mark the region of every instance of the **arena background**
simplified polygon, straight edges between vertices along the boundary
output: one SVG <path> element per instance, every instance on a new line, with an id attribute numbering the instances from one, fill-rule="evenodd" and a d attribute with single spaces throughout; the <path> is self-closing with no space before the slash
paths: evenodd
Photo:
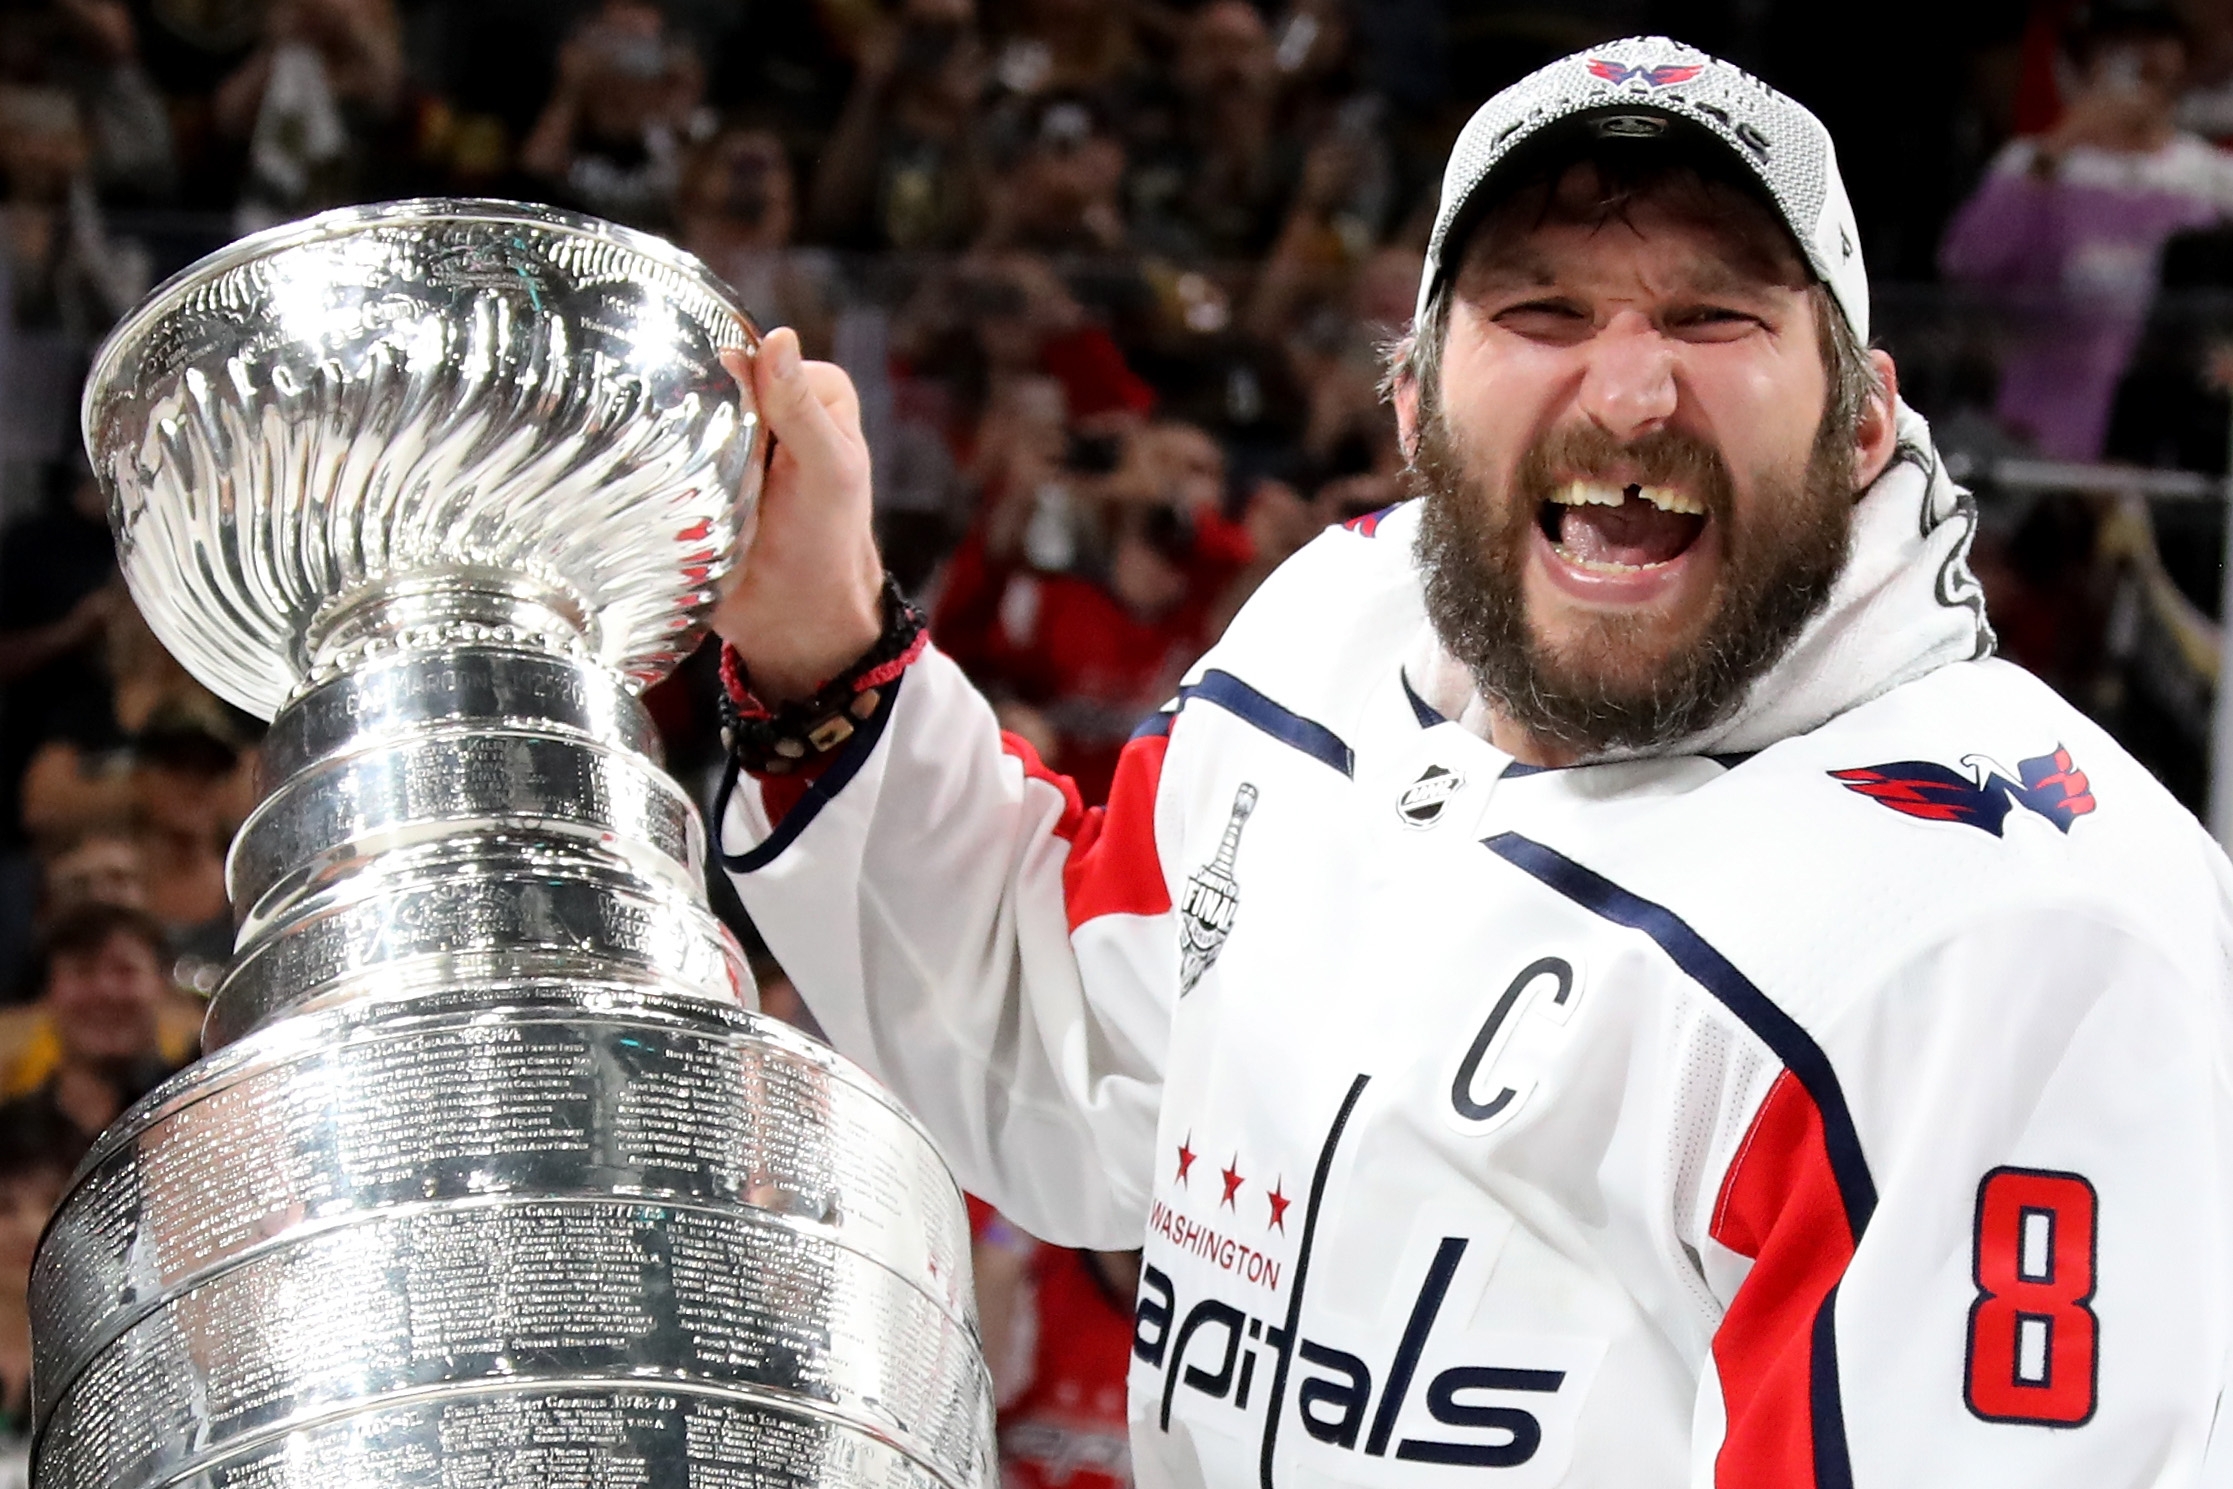
<path id="1" fill-rule="evenodd" d="M 565 203 L 672 236 L 727 276 L 765 324 L 788 322 L 855 377 L 878 466 L 878 518 L 890 562 L 1016 730 L 1096 793 L 1116 748 L 1268 570 L 1322 527 L 1398 499 L 1402 465 L 1377 387 L 1380 348 L 1408 316 L 1444 153 L 1477 102 L 1541 62 L 1618 34 L 1661 31 L 1733 58 L 1816 109 L 1835 136 L 1875 277 L 1876 334 L 1983 510 L 1976 559 L 2005 649 L 2119 734 L 2196 812 L 2211 812 L 2221 585 L 2233 313 L 2233 0 L 1975 0 L 1840 6 L 1772 0 L 1261 0 L 4 0 L 0 14 L 0 988 L 0 1428 L 21 1435 L 23 1265 L 63 1171 L 118 1106 L 191 1054 L 198 1004 L 230 942 L 222 854 L 251 797 L 257 726 L 202 691 L 162 653 L 123 597 L 76 439 L 76 396 L 91 347 L 148 286 L 242 232 L 335 205 L 413 195 L 495 195 Z M 1011 1404 L 1004 1431 L 1020 1479 L 1120 1478 L 1125 1260 L 1053 1254 L 980 1214 L 988 1341 Z M 653 695 L 675 773 L 704 794 L 716 762 L 708 653 Z M 762 965 L 771 1008 L 811 1024 L 775 966 Z"/>

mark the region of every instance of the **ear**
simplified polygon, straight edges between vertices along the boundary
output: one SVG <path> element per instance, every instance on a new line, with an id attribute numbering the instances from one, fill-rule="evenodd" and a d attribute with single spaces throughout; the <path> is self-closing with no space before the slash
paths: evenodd
<path id="1" fill-rule="evenodd" d="M 1898 446 L 1896 415 L 1898 388 L 1896 367 L 1889 354 L 1881 350 L 1871 350 L 1867 355 L 1877 375 L 1877 388 L 1863 409 L 1855 430 L 1855 470 L 1858 492 L 1867 490 L 1891 463 Z"/>
<path id="2" fill-rule="evenodd" d="M 1400 448 L 1407 463 L 1415 457 L 1418 439 L 1419 384 L 1408 355 L 1403 355 L 1390 379 L 1389 392 L 1396 414 Z"/>

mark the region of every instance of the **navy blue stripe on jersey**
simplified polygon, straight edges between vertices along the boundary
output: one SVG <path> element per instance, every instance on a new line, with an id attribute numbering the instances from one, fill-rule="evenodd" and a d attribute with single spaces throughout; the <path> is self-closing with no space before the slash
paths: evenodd
<path id="1" fill-rule="evenodd" d="M 1549 772 L 1591 768 L 1586 762 L 1582 765 L 1552 766 L 1527 764 L 1515 760 L 1504 769 L 1501 776 L 1506 779 L 1516 779 Z M 1734 769 L 1752 757 L 1751 753 L 1700 756 L 1727 770 Z"/>
<path id="2" fill-rule="evenodd" d="M 741 854 L 731 854 L 720 846 L 728 807 L 738 781 L 739 767 L 733 754 L 728 762 L 714 803 L 713 844 L 718 861 L 727 869 L 742 873 L 754 872 L 773 862 L 801 835 L 819 813 L 857 773 L 873 751 L 890 717 L 907 674 L 903 672 L 885 687 L 877 708 L 855 731 L 823 773 L 808 785 L 805 796 L 789 810 L 764 842 Z"/>
<path id="3" fill-rule="evenodd" d="M 1422 699 L 1409 682 L 1407 675 L 1399 668 L 1399 679 L 1406 697 L 1417 721 L 1422 728 L 1430 728 L 1447 721 L 1446 717 Z"/>
<path id="4" fill-rule="evenodd" d="M 1355 1077 L 1330 1126 L 1313 1172 L 1295 1263 L 1285 1322 L 1281 1328 L 1268 1332 L 1267 1341 L 1277 1351 L 1260 1454 L 1260 1489 L 1275 1489 L 1273 1467 L 1278 1432 L 1291 1362 L 1298 1346 L 1302 1307 L 1317 1222 L 1332 1163 L 1347 1124 L 1371 1076 L 1361 1073 Z M 1176 1374 L 1177 1361 L 1174 1357 L 1171 1369 Z"/>
<path id="5" fill-rule="evenodd" d="M 1197 700 L 1217 705 L 1256 728 L 1348 776 L 1353 775 L 1354 755 L 1349 746 L 1327 728 L 1278 704 L 1228 672 L 1210 668 L 1196 684 L 1181 690 L 1182 705 Z"/>
<path id="6" fill-rule="evenodd" d="M 1174 707 L 1153 713 L 1134 728 L 1129 738 L 1133 740 L 1151 737 L 1167 737 L 1170 733 L 1178 711 Z"/>
<path id="7" fill-rule="evenodd" d="M 1815 1489 L 1853 1489 L 1853 1478 L 1843 1416 L 1835 1336 L 1835 1306 L 1839 1287 L 1833 1284 L 1816 1312 L 1810 1343 L 1810 1419 L 1814 1467 Z"/>
<path id="8" fill-rule="evenodd" d="M 1490 850 L 1570 900 L 1601 917 L 1649 935 L 1682 971 L 1713 995 L 1762 1040 L 1805 1089 L 1820 1115 L 1826 1151 L 1854 1242 L 1857 1246 L 1876 1205 L 1876 1192 L 1842 1090 L 1826 1055 L 1805 1030 L 1671 910 L 1635 895 L 1541 843 L 1509 831 L 1483 840 Z"/>

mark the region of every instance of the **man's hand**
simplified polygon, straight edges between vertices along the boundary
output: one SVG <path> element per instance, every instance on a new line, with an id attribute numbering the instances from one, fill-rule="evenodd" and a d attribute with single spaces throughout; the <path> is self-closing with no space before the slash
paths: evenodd
<path id="1" fill-rule="evenodd" d="M 881 634 L 882 563 L 876 550 L 871 521 L 871 471 L 855 390 L 844 372 L 833 364 L 802 361 L 796 331 L 782 327 L 766 335 L 756 355 L 724 354 L 748 404 L 757 407 L 775 443 L 754 521 L 748 525 L 738 571 L 711 618 L 715 630 L 737 649 L 763 702 L 778 703 L 805 698 L 867 651 Z"/>

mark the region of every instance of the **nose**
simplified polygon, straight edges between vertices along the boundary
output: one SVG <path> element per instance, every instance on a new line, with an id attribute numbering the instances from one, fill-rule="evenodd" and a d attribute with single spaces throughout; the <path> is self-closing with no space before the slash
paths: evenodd
<path id="1" fill-rule="evenodd" d="M 1620 310 L 1587 342 L 1587 362 L 1578 397 L 1581 412 L 1623 444 L 1655 431 L 1672 419 L 1678 403 L 1674 350 L 1646 315 L 1634 310 Z"/>

